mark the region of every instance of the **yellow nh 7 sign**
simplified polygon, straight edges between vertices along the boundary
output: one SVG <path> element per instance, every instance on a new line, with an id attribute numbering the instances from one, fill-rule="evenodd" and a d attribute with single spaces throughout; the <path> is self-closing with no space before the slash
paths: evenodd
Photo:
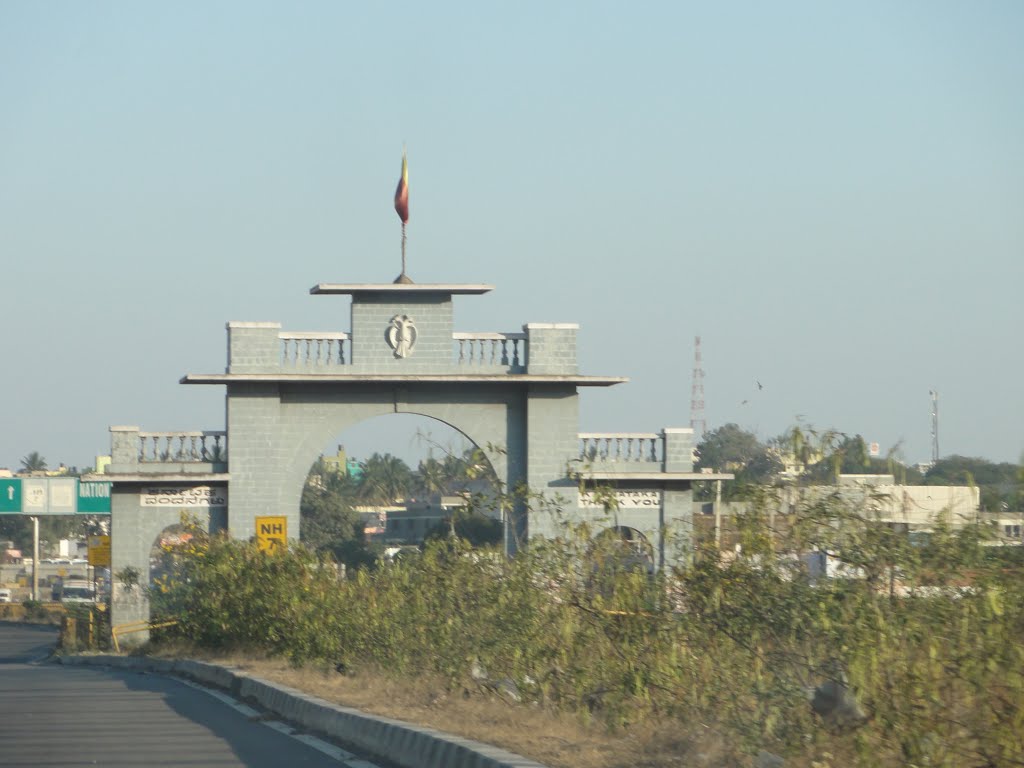
<path id="1" fill-rule="evenodd" d="M 256 538 L 258 547 L 261 551 L 270 553 L 278 551 L 285 551 L 287 544 L 287 518 L 283 516 L 275 516 L 271 517 L 256 517 Z"/>

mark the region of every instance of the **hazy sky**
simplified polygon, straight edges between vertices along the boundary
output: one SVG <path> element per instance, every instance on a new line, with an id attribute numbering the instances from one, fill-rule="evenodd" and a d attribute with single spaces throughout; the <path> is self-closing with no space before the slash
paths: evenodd
<path id="1" fill-rule="evenodd" d="M 0 2 L 0 414 L 0 466 L 14 467 L 33 449 L 55 464 L 87 465 L 109 449 L 109 425 L 134 424 L 145 430 L 223 429 L 223 388 L 178 385 L 183 374 L 223 372 L 227 320 L 278 321 L 288 330 L 348 330 L 348 299 L 307 294 L 317 282 L 390 282 L 400 270 L 399 227 L 391 200 L 405 142 L 410 166 L 409 273 L 416 282 L 493 282 L 491 294 L 456 298 L 459 331 L 518 331 L 525 322 L 578 322 L 581 373 L 631 377 L 629 384 L 583 392 L 581 431 L 651 431 L 689 424 L 695 335 L 702 336 L 706 418 L 711 428 L 733 421 L 768 439 L 796 423 L 860 434 L 912 462 L 931 457 L 929 389 L 940 392 L 940 451 L 1018 462 L 1024 449 L 1024 2 L 1002 2 L 522 2 L 506 3 Z"/>

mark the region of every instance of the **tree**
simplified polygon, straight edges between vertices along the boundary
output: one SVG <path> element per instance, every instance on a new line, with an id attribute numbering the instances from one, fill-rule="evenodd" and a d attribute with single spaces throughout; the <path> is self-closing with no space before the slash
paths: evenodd
<path id="1" fill-rule="evenodd" d="M 775 452 L 767 445 L 758 440 L 754 434 L 741 428 L 733 422 L 706 433 L 696 448 L 697 460 L 695 465 L 697 469 L 707 468 L 722 472 L 733 472 L 737 480 L 723 489 L 727 496 L 735 494 L 739 485 L 769 483 L 782 469 L 782 464 Z"/>
<path id="2" fill-rule="evenodd" d="M 418 478 L 418 487 L 425 495 L 443 494 L 447 491 L 450 478 L 446 472 L 444 464 L 431 457 L 425 460 L 421 460 L 416 473 Z"/>
<path id="3" fill-rule="evenodd" d="M 34 451 L 21 459 L 22 469 L 23 472 L 32 472 L 45 471 L 47 468 L 47 463 L 45 458 L 39 452 Z"/>
<path id="4" fill-rule="evenodd" d="M 348 476 L 326 469 L 321 461 L 312 467 L 303 490 L 300 504 L 301 526 L 301 540 L 315 550 L 331 548 L 342 542 L 354 540 L 363 541 L 363 524 L 358 514 L 353 508 L 351 502 L 355 497 L 356 485 Z"/>
<path id="5" fill-rule="evenodd" d="M 425 540 L 442 539 L 450 536 L 454 527 L 454 532 L 457 537 L 465 540 L 474 547 L 491 546 L 501 543 L 503 536 L 503 530 L 501 521 L 487 516 L 476 510 L 460 508 L 452 511 L 450 520 L 441 520 L 426 533 Z"/>
<path id="6" fill-rule="evenodd" d="M 359 498 L 371 504 L 393 504 L 396 500 L 406 498 L 414 486 L 413 472 L 403 460 L 390 454 L 373 453 L 369 459 L 361 464 L 363 472 L 358 491 Z"/>
<path id="7" fill-rule="evenodd" d="M 924 479 L 924 485 L 975 485 L 979 487 L 982 508 L 991 511 L 1024 509 L 1024 479 L 1021 475 L 1021 467 L 1007 462 L 997 463 L 981 458 L 952 455 L 939 460 L 927 472 Z"/>

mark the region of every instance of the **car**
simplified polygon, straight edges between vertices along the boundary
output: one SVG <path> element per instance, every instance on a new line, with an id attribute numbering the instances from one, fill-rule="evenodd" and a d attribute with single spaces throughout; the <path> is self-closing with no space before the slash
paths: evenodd
<path id="1" fill-rule="evenodd" d="M 13 603 L 12 590 L 4 588 L 0 588 L 0 603 Z"/>

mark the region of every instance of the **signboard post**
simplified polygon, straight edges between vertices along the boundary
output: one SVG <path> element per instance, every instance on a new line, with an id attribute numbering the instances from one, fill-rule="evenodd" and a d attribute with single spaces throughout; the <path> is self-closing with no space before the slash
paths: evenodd
<path id="1" fill-rule="evenodd" d="M 283 516 L 274 516 L 270 517 L 259 517 L 255 518 L 256 526 L 256 537 L 259 550 L 266 553 L 282 552 L 286 551 L 287 543 L 287 518 Z"/>

